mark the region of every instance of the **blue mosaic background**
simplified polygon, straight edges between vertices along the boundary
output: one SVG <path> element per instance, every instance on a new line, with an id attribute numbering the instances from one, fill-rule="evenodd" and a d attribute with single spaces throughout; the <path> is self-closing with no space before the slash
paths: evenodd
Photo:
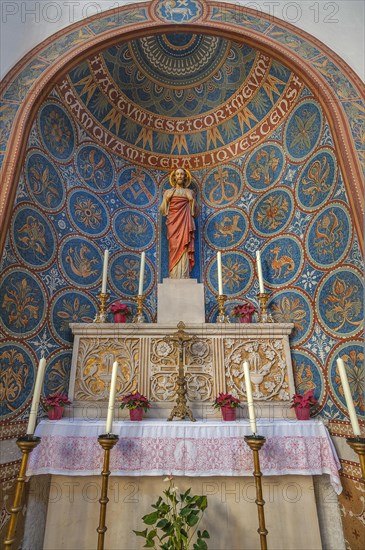
<path id="1" fill-rule="evenodd" d="M 338 355 L 346 356 L 359 414 L 364 412 L 363 390 L 364 380 L 359 367 L 364 355 L 360 342 L 363 316 L 361 257 L 329 125 L 311 91 L 304 87 L 292 112 L 257 147 L 215 167 L 191 171 L 201 212 L 197 222 L 196 265 L 192 275 L 205 284 L 206 320 L 215 322 L 217 282 L 216 251 L 222 250 L 223 284 L 230 308 L 245 299 L 257 305 L 258 286 L 255 271 L 255 252 L 261 248 L 265 286 L 271 293 L 270 310 L 275 322 L 294 322 L 295 326 L 291 341 L 297 389 L 303 390 L 314 388 L 324 416 L 343 419 L 344 402 L 338 388 L 335 360 Z M 131 163 L 92 139 L 72 116 L 56 87 L 40 108 L 30 135 L 1 266 L 0 301 L 3 310 L 0 332 L 9 342 L 1 350 L 1 362 L 6 371 L 8 399 L 3 402 L 1 411 L 8 419 L 22 416 L 29 401 L 34 381 L 34 369 L 42 353 L 49 357 L 43 393 L 67 388 L 72 346 L 68 322 L 90 322 L 95 316 L 104 248 L 110 251 L 108 286 L 112 300 L 121 299 L 135 308 L 132 298 L 137 294 L 141 250 L 146 250 L 145 301 L 147 320 L 156 321 L 157 283 L 167 276 L 166 233 L 158 211 L 162 193 L 168 184 L 167 172 Z M 182 33 L 175 36 L 149 37 L 127 44 L 115 45 L 101 55 L 112 78 L 126 97 L 147 112 L 172 118 L 201 116 L 228 101 L 249 76 L 260 53 L 248 46 Z M 238 113 L 218 125 L 215 135 L 207 128 L 184 135 L 184 141 L 174 143 L 173 134 L 157 130 L 144 134 L 144 126 L 126 117 L 117 118 L 101 89 L 95 85 L 89 63 L 83 62 L 67 75 L 85 109 L 109 132 L 146 152 L 156 152 L 177 157 L 226 146 L 260 122 L 273 109 L 293 74 L 288 68 L 271 59 L 267 79 L 248 104 L 252 118 L 241 119 Z M 168 70 L 171 51 L 178 51 L 186 67 L 175 84 Z M 158 82 L 152 79 L 151 61 L 164 50 L 166 64 L 159 65 Z M 206 52 L 217 61 L 212 67 L 206 61 Z"/>

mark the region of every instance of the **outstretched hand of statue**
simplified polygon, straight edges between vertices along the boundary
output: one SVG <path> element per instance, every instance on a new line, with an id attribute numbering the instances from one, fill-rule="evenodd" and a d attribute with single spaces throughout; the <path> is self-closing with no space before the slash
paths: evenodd
<path id="1" fill-rule="evenodd" d="M 171 172 L 169 179 L 172 188 L 165 191 L 160 208 L 161 214 L 167 217 L 166 220 L 169 255 L 169 278 L 189 278 L 192 269 L 194 265 L 194 248 L 195 226 L 194 218 L 197 217 L 199 212 L 194 193 L 189 187 L 191 183 L 191 175 L 189 171 L 182 168 L 179 168 Z"/>

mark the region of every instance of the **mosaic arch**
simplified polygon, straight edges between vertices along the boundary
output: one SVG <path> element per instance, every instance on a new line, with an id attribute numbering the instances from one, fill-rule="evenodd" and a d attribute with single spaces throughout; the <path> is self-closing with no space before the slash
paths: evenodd
<path id="1" fill-rule="evenodd" d="M 246 41 L 294 68 L 305 82 L 313 86 L 332 127 L 337 146 L 341 152 L 339 160 L 342 167 L 356 226 L 362 236 L 363 202 L 361 166 L 364 172 L 365 162 L 363 137 L 365 120 L 365 109 L 362 83 L 355 73 L 332 51 L 313 37 L 289 24 L 266 14 L 233 4 L 192 0 L 183 3 L 166 0 L 132 4 L 100 14 L 70 26 L 51 37 L 36 47 L 7 74 L 0 91 L 3 102 L 2 107 L 1 143 L 0 160 L 5 166 L 4 183 L 0 198 L 0 221 L 4 220 L 3 226 L 9 224 L 9 210 L 7 206 L 13 203 L 19 171 L 18 159 L 24 148 L 24 136 L 29 131 L 30 122 L 35 115 L 34 107 L 39 104 L 52 87 L 52 82 L 57 75 L 75 63 L 75 59 L 101 47 L 134 35 L 156 34 L 170 30 L 182 29 L 185 24 L 197 31 Z"/>
<path id="2" fill-rule="evenodd" d="M 216 250 L 223 250 L 223 282 L 231 307 L 244 299 L 256 303 L 257 285 L 254 272 L 255 250 L 262 249 L 264 281 L 271 292 L 271 312 L 276 321 L 293 321 L 295 326 L 291 344 L 298 368 L 295 374 L 298 387 L 314 388 L 324 416 L 333 417 L 333 403 L 337 403 L 336 418 L 345 418 L 335 387 L 326 380 L 332 348 L 345 350 L 350 370 L 354 355 L 361 357 L 358 342 L 363 320 L 361 237 L 357 208 L 359 189 L 354 185 L 361 157 L 361 125 L 364 120 L 358 80 L 326 47 L 290 26 L 232 5 L 188 0 L 182 4 L 163 1 L 127 6 L 112 14 L 105 13 L 66 29 L 36 48 L 9 76 L 2 91 L 4 123 L 0 130 L 9 147 L 2 152 L 9 174 L 3 197 L 11 204 L 1 263 L 0 302 L 4 312 L 0 333 L 12 343 L 2 359 L 10 379 L 17 379 L 24 356 L 32 360 L 24 389 L 4 412 L 8 419 L 19 418 L 30 399 L 36 363 L 43 352 L 50 358 L 43 392 L 67 383 L 72 345 L 68 322 L 89 322 L 94 317 L 104 247 L 111 250 L 109 281 L 113 301 L 120 296 L 130 305 L 137 289 L 140 250 L 146 250 L 146 304 L 148 320 L 156 320 L 156 284 L 166 272 L 165 236 L 158 212 L 160 197 L 168 184 L 167 172 L 179 162 L 191 169 L 201 210 L 197 230 L 197 262 L 193 276 L 205 282 L 206 320 L 216 320 Z M 338 101 L 327 101 L 337 93 Z"/>

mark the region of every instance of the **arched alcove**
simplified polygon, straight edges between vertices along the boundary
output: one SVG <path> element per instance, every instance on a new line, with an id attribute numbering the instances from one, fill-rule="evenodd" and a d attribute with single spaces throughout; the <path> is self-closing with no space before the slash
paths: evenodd
<path id="1" fill-rule="evenodd" d="M 102 249 L 110 243 L 112 249 L 110 282 L 114 299 L 119 295 L 130 301 L 134 294 L 139 250 L 147 249 L 148 320 L 155 320 L 157 282 L 162 276 L 157 204 L 169 170 L 182 160 L 193 173 L 202 207 L 199 236 L 199 275 L 206 286 L 206 320 L 215 320 L 215 250 L 223 248 L 231 303 L 245 298 L 255 302 L 254 251 L 262 248 L 266 282 L 273 294 L 272 311 L 276 320 L 291 320 L 297 324 L 292 343 L 298 388 L 316 387 L 324 416 L 344 418 L 344 398 L 338 393 L 335 360 L 340 351 L 357 370 L 362 358 L 360 335 L 362 314 L 361 289 L 362 194 L 358 147 L 361 138 L 356 115 L 363 113 L 358 78 L 322 44 L 289 25 L 234 5 L 191 1 L 191 14 L 184 20 L 181 13 L 169 17 L 158 3 L 130 5 L 76 24 L 52 37 L 25 57 L 5 79 L 2 90 L 4 105 L 4 184 L 1 197 L 4 248 L 1 302 L 7 312 L 0 330 L 10 341 L 9 346 L 31 365 L 16 402 L 3 412 L 9 420 L 21 417 L 29 405 L 35 366 L 42 352 L 50 355 L 44 391 L 66 383 L 72 344 L 63 324 L 73 320 L 89 321 L 95 313 Z M 161 36 L 170 37 L 168 46 L 183 49 L 172 37 L 184 36 L 184 47 L 195 40 L 209 43 L 207 59 L 215 37 L 214 69 L 198 61 L 198 87 L 217 76 L 225 62 L 233 70 L 228 54 L 252 58 L 235 91 L 214 103 L 211 109 L 177 111 L 168 117 L 164 103 L 154 112 L 150 93 L 150 108 L 123 89 L 118 103 L 111 76 L 115 47 L 127 53 L 133 62 L 143 74 L 140 81 L 134 72 L 134 83 L 149 83 L 175 90 L 173 105 L 191 84 L 181 80 L 179 89 L 172 80 L 161 82 L 162 66 L 151 65 L 160 77 L 148 73 L 146 61 Z M 79 168 L 91 155 L 95 162 L 110 163 L 113 183 L 102 189 L 86 181 Z M 142 204 L 122 196 L 123 185 L 128 193 L 143 176 L 153 190 L 153 199 Z M 117 225 L 132 226 L 150 226 L 152 239 L 134 244 L 116 229 Z M 28 312 L 27 323 L 13 311 L 26 286 L 36 303 Z M 106 97 L 107 115 L 91 113 L 89 102 L 96 91 Z M 234 196 L 221 200 L 214 197 L 214 185 L 225 191 L 233 181 Z M 363 411 L 360 377 L 354 378 L 359 413 Z M 260 90 L 268 103 L 267 108 L 252 103 Z M 61 132 L 64 143 L 57 153 L 53 131 Z M 101 229 L 93 229 L 92 214 L 100 211 Z M 272 210 L 282 210 L 283 219 L 272 221 Z M 81 273 L 73 261 L 77 258 L 88 271 Z M 134 129 L 129 137 L 123 122 L 128 120 Z M 14 376 L 22 362 L 14 366 L 6 365 Z M 52 189 L 52 180 L 57 181 L 57 201 Z M 105 200 L 120 200 L 118 209 Z M 335 304 L 340 304 L 340 317 L 336 317 Z M 49 193 L 43 186 L 50 179 Z"/>

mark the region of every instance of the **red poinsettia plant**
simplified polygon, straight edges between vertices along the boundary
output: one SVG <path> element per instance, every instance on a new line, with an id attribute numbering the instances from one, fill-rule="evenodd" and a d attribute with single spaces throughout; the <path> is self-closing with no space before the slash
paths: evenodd
<path id="1" fill-rule="evenodd" d="M 220 392 L 218 396 L 215 399 L 213 405 L 214 408 L 218 408 L 227 407 L 233 408 L 240 407 L 240 400 L 232 395 L 228 393 L 226 393 Z"/>
<path id="2" fill-rule="evenodd" d="M 257 308 L 252 304 L 248 302 L 244 302 L 243 304 L 234 306 L 231 312 L 231 315 L 235 317 L 243 317 L 246 315 L 251 315 L 257 311 Z"/>
<path id="3" fill-rule="evenodd" d="M 123 397 L 122 396 L 120 407 L 122 409 L 126 408 L 131 410 L 134 409 L 141 408 L 145 411 L 150 408 L 150 404 L 148 399 L 137 391 Z"/>
<path id="4" fill-rule="evenodd" d="M 310 389 L 312 390 L 307 390 L 303 395 L 298 393 L 293 395 L 292 401 L 291 408 L 297 408 L 295 407 L 304 408 L 310 408 L 314 407 L 317 403 L 317 401 L 315 397 L 314 396 L 314 389 Z"/>
<path id="5" fill-rule="evenodd" d="M 111 304 L 109 308 L 112 313 L 115 314 L 115 313 L 119 313 L 128 317 L 130 317 L 132 312 L 128 305 L 126 304 L 121 303 L 120 301 L 117 301 L 112 304 Z"/>
<path id="6" fill-rule="evenodd" d="M 58 392 L 53 394 L 46 397 L 45 400 L 45 406 L 47 410 L 50 410 L 56 407 L 63 407 L 71 404 L 71 402 L 68 398 L 68 394 Z"/>

